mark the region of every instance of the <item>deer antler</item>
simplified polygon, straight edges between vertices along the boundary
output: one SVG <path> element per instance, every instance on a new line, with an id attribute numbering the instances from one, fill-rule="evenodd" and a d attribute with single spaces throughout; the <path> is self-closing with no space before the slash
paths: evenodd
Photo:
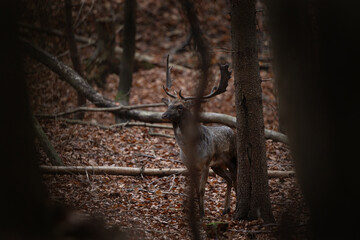
<path id="1" fill-rule="evenodd" d="M 230 79 L 232 71 L 229 71 L 228 69 L 229 65 L 228 64 L 222 65 L 219 64 L 221 76 L 220 81 L 218 86 L 214 86 L 210 94 L 209 94 L 205 96 L 201 97 L 201 99 L 208 99 L 225 92 L 228 85 L 228 80 Z M 184 100 L 192 100 L 197 98 L 193 96 L 185 97 L 181 95 L 181 89 L 179 92 L 179 96 Z"/>
<path id="2" fill-rule="evenodd" d="M 176 96 L 176 92 L 175 91 L 175 95 L 171 94 L 168 90 L 171 88 L 172 84 L 172 80 L 170 76 L 171 70 L 172 67 L 169 67 L 169 54 L 167 55 L 166 70 L 166 88 L 164 85 L 163 88 L 166 94 L 172 98 L 177 98 Z"/>

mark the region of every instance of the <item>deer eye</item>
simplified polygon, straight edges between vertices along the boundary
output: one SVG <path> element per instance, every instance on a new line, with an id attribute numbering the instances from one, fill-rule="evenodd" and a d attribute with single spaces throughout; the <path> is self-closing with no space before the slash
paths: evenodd
<path id="1" fill-rule="evenodd" d="M 184 106 L 182 105 L 180 105 L 178 106 L 177 107 L 178 110 L 183 110 L 184 108 Z"/>

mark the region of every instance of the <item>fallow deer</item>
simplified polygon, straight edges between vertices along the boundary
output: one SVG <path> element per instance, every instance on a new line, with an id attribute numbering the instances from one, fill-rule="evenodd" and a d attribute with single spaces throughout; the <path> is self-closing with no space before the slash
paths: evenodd
<path id="1" fill-rule="evenodd" d="M 199 207 L 200 215 L 204 217 L 204 198 L 205 188 L 210 168 L 218 175 L 224 179 L 227 184 L 227 188 L 224 206 L 223 214 L 230 212 L 230 200 L 233 183 L 236 184 L 236 139 L 233 130 L 226 126 L 212 126 L 196 125 L 197 134 L 197 138 L 196 144 L 189 142 L 189 136 L 186 131 L 189 131 L 188 125 L 192 123 L 192 117 L 191 108 L 196 97 L 185 97 L 181 94 L 181 90 L 174 94 L 170 93 L 168 88 L 171 84 L 169 61 L 168 55 L 166 67 L 166 87 L 162 86 L 165 92 L 172 99 L 164 98 L 161 100 L 168 106 L 167 110 L 161 117 L 172 122 L 176 141 L 180 148 L 180 158 L 189 170 L 192 165 L 196 170 L 200 179 L 200 184 L 197 190 L 197 195 L 199 199 Z M 210 94 L 202 97 L 202 99 L 208 99 L 213 97 L 226 91 L 226 88 L 232 73 L 228 69 L 228 65 L 220 65 L 221 76 L 219 86 L 214 88 Z M 193 144 L 193 154 L 192 158 L 187 158 L 185 154 L 189 144 Z M 189 163 L 187 160 L 190 159 L 195 162 Z"/>

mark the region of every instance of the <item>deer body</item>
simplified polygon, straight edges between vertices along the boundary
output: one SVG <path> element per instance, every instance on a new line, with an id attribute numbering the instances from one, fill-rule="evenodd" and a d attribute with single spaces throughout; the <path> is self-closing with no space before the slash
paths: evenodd
<path id="1" fill-rule="evenodd" d="M 231 162 L 236 160 L 235 137 L 233 131 L 228 127 L 224 126 L 206 127 L 208 126 L 199 125 L 197 129 L 199 141 L 196 142 L 195 151 L 196 151 L 197 161 L 194 166 L 198 169 L 201 169 L 205 165 L 209 165 L 210 167 L 231 166 Z M 180 148 L 180 157 L 184 164 L 188 166 L 187 160 L 185 155 L 186 147 L 186 138 L 181 129 L 179 125 L 173 123 L 175 137 L 176 141 Z M 229 162 L 228 164 L 228 159 L 233 159 Z"/>
<path id="2" fill-rule="evenodd" d="M 212 126 L 196 125 L 195 128 L 196 136 L 195 143 L 189 141 L 190 137 L 189 134 L 193 134 L 194 130 L 195 129 L 188 126 L 193 123 L 192 115 L 190 110 L 192 102 L 182 98 L 176 98 L 172 100 L 163 97 L 163 101 L 168 107 L 167 111 L 163 113 L 162 118 L 172 121 L 176 141 L 180 148 L 180 158 L 189 169 L 191 165 L 198 173 L 199 181 L 200 184 L 197 190 L 199 201 L 199 207 L 200 215 L 204 216 L 204 197 L 205 189 L 210 167 L 218 175 L 223 178 L 224 178 L 227 184 L 227 189 L 224 206 L 224 214 L 230 212 L 230 203 L 231 191 L 233 184 L 236 184 L 236 140 L 235 135 L 231 128 L 224 126 Z M 189 152 L 189 144 L 195 144 L 193 147 L 193 156 L 188 158 L 185 153 Z M 189 162 L 189 158 L 190 159 L 194 162 Z"/>
<path id="3" fill-rule="evenodd" d="M 166 87 L 163 86 L 165 93 L 173 99 L 163 98 L 162 100 L 168 107 L 167 111 L 163 113 L 162 118 L 172 122 L 176 141 L 180 148 L 180 157 L 188 169 L 195 169 L 198 173 L 197 175 L 200 179 L 197 193 L 199 200 L 199 207 L 200 215 L 204 216 L 204 198 L 205 188 L 210 168 L 227 182 L 227 189 L 223 213 L 230 212 L 230 203 L 231 191 L 233 184 L 236 184 L 237 161 L 236 152 L 236 139 L 234 133 L 231 128 L 224 126 L 210 127 L 194 123 L 194 119 L 192 119 L 192 114 L 190 110 L 195 100 L 208 99 L 225 92 L 228 85 L 228 81 L 231 76 L 231 71 L 228 71 L 228 65 L 220 65 L 221 78 L 218 86 L 214 88 L 211 93 L 198 99 L 194 97 L 183 97 L 180 90 L 178 95 L 169 93 L 168 88 L 170 88 L 172 81 L 170 77 L 169 57 L 168 55 L 166 67 Z M 190 157 L 185 154 L 191 154 Z"/>

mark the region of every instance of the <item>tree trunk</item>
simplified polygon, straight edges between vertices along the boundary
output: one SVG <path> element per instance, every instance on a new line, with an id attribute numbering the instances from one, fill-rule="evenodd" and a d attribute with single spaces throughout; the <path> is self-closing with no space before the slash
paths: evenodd
<path id="1" fill-rule="evenodd" d="M 128 105 L 129 101 L 130 91 L 132 83 L 132 76 L 134 67 L 135 45 L 136 23 L 136 0 L 125 0 L 124 14 L 125 16 L 124 30 L 123 49 L 123 53 L 121 58 L 120 69 L 120 80 L 118 88 L 118 92 L 116 97 L 116 101 L 123 105 Z M 122 118 L 117 117 L 115 122 L 122 122 L 127 120 L 127 118 L 121 117 Z"/>
<path id="2" fill-rule="evenodd" d="M 119 73 L 118 65 L 119 61 L 116 63 L 117 59 L 115 57 L 115 44 L 116 46 L 115 37 L 115 23 L 113 19 L 109 18 L 103 18 L 96 20 L 97 42 L 97 47 L 94 53 L 90 58 L 87 64 L 86 71 L 93 73 L 90 81 L 94 83 L 101 88 L 105 88 L 106 80 L 107 76 L 111 73 Z M 92 70 L 95 66 L 95 71 Z"/>
<path id="3" fill-rule="evenodd" d="M 79 75 L 83 77 L 84 76 L 76 44 L 75 37 L 73 29 L 72 12 L 72 1 L 70 0 L 65 0 L 66 25 L 66 31 L 69 45 L 70 53 L 71 58 L 74 69 Z M 77 99 L 78 106 L 82 106 L 86 104 L 86 97 L 79 91 L 76 93 L 78 94 Z M 78 112 L 80 113 L 75 114 L 75 118 L 78 119 L 82 120 L 84 116 L 84 113 Z"/>
<path id="4" fill-rule="evenodd" d="M 243 219 L 256 219 L 261 218 L 266 222 L 273 222 L 274 218 L 271 209 L 270 199 L 269 195 L 264 130 L 264 125 L 262 108 L 261 85 L 257 53 L 256 38 L 255 5 L 254 0 L 233 0 L 231 8 L 231 30 L 233 54 L 233 65 L 235 80 L 236 108 L 237 122 L 236 121 L 237 133 L 238 172 L 237 180 L 237 201 L 234 219 L 238 220 Z"/>

